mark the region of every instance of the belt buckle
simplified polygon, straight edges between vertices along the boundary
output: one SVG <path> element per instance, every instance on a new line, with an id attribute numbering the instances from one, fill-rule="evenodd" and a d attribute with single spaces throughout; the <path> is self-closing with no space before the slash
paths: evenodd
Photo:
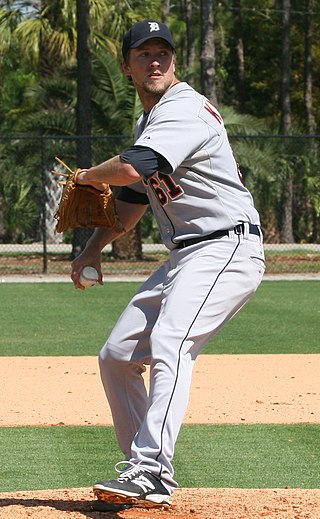
<path id="1" fill-rule="evenodd" d="M 237 235 L 242 235 L 244 232 L 244 224 L 242 223 L 237 225 L 234 228 L 234 233 Z"/>

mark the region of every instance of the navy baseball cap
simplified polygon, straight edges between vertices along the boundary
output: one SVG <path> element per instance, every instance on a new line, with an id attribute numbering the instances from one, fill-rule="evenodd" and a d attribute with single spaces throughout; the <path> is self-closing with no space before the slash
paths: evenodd
<path id="1" fill-rule="evenodd" d="M 173 39 L 171 33 L 169 29 L 165 24 L 155 20 L 151 19 L 149 20 L 145 20 L 135 23 L 125 34 L 123 39 L 122 52 L 124 59 L 130 49 L 138 47 L 148 40 L 152 38 L 160 38 L 164 40 L 172 47 L 173 51 L 175 50 Z"/>

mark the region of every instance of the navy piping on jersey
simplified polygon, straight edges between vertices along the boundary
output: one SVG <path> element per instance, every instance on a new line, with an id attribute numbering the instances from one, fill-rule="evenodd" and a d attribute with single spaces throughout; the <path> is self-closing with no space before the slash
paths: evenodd
<path id="1" fill-rule="evenodd" d="M 231 262 L 240 244 L 240 235 L 238 235 L 238 241 L 229 259 L 224 266 L 217 275 L 203 302 L 197 312 L 187 331 L 187 332 L 181 343 L 178 353 L 178 359 L 177 364 L 176 375 L 171 394 L 163 421 L 161 429 L 161 434 L 160 449 L 158 454 L 155 459 L 157 462 L 163 450 L 163 437 L 164 429 L 169 411 L 171 404 L 175 391 L 177 384 L 179 374 L 179 370 L 181 361 L 181 353 L 184 343 L 188 337 L 190 332 L 207 300 L 210 295 L 215 287 L 220 277 L 226 269 Z M 162 466 L 159 472 L 159 478 L 161 479 Z"/>

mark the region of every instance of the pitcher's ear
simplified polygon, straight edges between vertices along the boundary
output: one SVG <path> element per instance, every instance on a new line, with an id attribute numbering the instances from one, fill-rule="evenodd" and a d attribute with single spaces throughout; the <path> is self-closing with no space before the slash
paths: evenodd
<path id="1" fill-rule="evenodd" d="M 127 76 L 131 76 L 130 68 L 126 61 L 123 61 L 121 67 L 122 65 L 122 70 L 125 75 Z"/>

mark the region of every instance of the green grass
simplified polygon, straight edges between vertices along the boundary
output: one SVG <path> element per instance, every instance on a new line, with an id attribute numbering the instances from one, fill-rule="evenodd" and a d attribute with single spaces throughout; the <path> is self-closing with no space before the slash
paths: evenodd
<path id="1" fill-rule="evenodd" d="M 86 291 L 75 290 L 72 283 L 10 283 L 0 285 L 0 309 L 2 320 L 0 343 L 1 356 L 22 355 L 32 356 L 51 355 L 55 356 L 66 355 L 96 355 L 112 328 L 121 312 L 140 283 L 119 283 L 107 283 L 102 287 L 98 286 Z"/>
<path id="2" fill-rule="evenodd" d="M 4 283 L 0 285 L 0 310 L 2 319 L 0 341 L 0 356 L 85 355 L 96 355 L 106 339 L 120 314 L 140 284 L 136 282 L 110 282 L 83 292 L 75 290 L 71 283 Z M 320 353 L 320 330 L 319 281 L 264 281 L 251 300 L 236 316 L 206 347 L 205 353 L 227 354 L 270 353 Z"/>
<path id="3" fill-rule="evenodd" d="M 260 353 L 271 354 L 281 353 L 288 354 L 320 353 L 320 308 L 319 303 L 320 281 L 265 281 L 259 288 L 256 294 L 231 322 L 206 346 L 205 353 L 230 354 L 256 354 Z"/>
<path id="4" fill-rule="evenodd" d="M 319 488 L 320 440 L 320 425 L 205 425 L 184 426 L 178 444 L 175 460 L 178 479 L 184 487 L 255 488 L 281 488 L 286 486 L 294 488 Z"/>
<path id="5" fill-rule="evenodd" d="M 183 426 L 178 440 L 174 462 L 177 480 L 182 487 L 249 488 L 279 488 L 287 486 L 294 488 L 319 488 L 320 425 L 300 425 L 209 425 Z M 0 451 L 1 457 L 0 492 L 54 488 L 64 488 L 90 486 L 98 479 L 115 478 L 114 464 L 122 458 L 118 449 L 112 427 L 30 427 L 0 428 Z"/>

